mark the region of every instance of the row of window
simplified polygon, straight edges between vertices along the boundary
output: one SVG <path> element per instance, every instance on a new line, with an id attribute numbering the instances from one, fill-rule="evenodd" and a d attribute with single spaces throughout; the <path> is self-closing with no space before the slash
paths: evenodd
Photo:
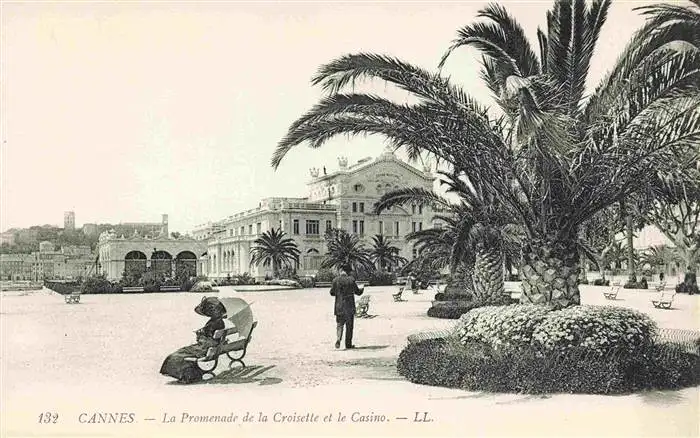
<path id="1" fill-rule="evenodd" d="M 359 212 L 360 213 L 364 213 L 365 211 L 365 203 L 363 202 L 352 202 L 352 212 L 355 213 Z M 416 206 L 414 203 L 412 206 L 412 214 L 416 214 L 417 211 L 419 215 L 423 213 L 423 206 L 421 205 Z M 391 207 L 390 207 L 386 209 L 387 213 L 391 211 Z"/>
<path id="2" fill-rule="evenodd" d="M 305 235 L 320 235 L 320 220 L 305 220 Z M 298 219 L 293 219 L 293 228 L 292 232 L 296 235 L 300 234 L 299 221 Z M 332 220 L 325 220 L 325 231 L 331 230 L 332 226 Z"/>
<path id="3" fill-rule="evenodd" d="M 236 230 L 237 229 L 229 229 L 228 232 L 228 236 L 231 237 L 238 235 L 241 236 L 246 235 L 245 232 L 245 226 L 241 226 L 237 235 Z M 262 224 L 263 223 L 258 222 L 255 226 L 255 234 L 261 234 Z M 253 235 L 253 224 L 249 224 L 251 225 L 248 225 L 248 235 Z"/>
<path id="4" fill-rule="evenodd" d="M 320 235 L 320 220 L 305 220 L 305 235 Z M 364 235 L 364 220 L 352 220 L 352 232 L 356 234 Z M 293 235 L 300 235 L 300 223 L 299 219 L 293 219 Z M 412 231 L 414 232 L 423 230 L 422 222 L 412 222 Z M 400 236 L 400 222 L 394 222 L 394 235 Z M 385 232 L 384 222 L 379 220 L 379 234 L 384 236 Z M 332 220 L 325 220 L 325 231 L 332 229 Z M 256 223 L 256 234 L 261 234 L 261 223 Z M 253 224 L 248 225 L 248 234 L 253 236 Z M 235 229 L 229 229 L 229 237 L 236 236 Z M 240 236 L 245 235 L 245 226 L 240 226 Z M 364 212 L 364 203 L 360 203 L 360 212 Z M 282 225 L 280 220 L 280 229 Z M 354 209 L 355 203 L 352 204 Z"/>

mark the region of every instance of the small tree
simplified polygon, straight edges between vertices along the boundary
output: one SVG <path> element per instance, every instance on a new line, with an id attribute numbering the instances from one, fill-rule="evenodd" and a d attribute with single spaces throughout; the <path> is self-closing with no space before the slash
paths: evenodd
<path id="1" fill-rule="evenodd" d="M 290 238 L 285 237 L 285 233 L 280 229 L 273 228 L 265 232 L 253 242 L 255 246 L 251 249 L 251 258 L 250 265 L 261 265 L 265 267 L 273 266 L 273 278 L 279 278 L 279 272 L 281 268 L 292 268 L 298 263 L 300 253 L 294 240 Z"/>
<path id="2" fill-rule="evenodd" d="M 405 258 L 401 256 L 399 248 L 391 245 L 391 241 L 382 235 L 376 235 L 372 237 L 372 247 L 369 251 L 370 258 L 382 272 L 389 268 L 401 266 L 407 262 Z"/>
<path id="3" fill-rule="evenodd" d="M 322 268 L 334 268 L 339 271 L 344 265 L 350 265 L 354 271 L 361 275 L 374 271 L 374 264 L 370 257 L 370 253 L 365 247 L 357 235 L 351 234 L 341 229 L 329 229 L 326 233 L 324 237 L 326 241 L 327 251 L 321 265 Z"/>

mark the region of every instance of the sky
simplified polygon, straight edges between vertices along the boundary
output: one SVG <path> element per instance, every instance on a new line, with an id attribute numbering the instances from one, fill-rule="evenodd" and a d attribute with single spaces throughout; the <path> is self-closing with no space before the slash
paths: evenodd
<path id="1" fill-rule="evenodd" d="M 305 197 L 310 167 L 338 169 L 337 156 L 347 156 L 350 163 L 383 152 L 383 138 L 337 138 L 318 150 L 300 146 L 290 152 L 275 172 L 269 164 L 275 148 L 293 121 L 318 102 L 324 93 L 309 82 L 320 65 L 346 54 L 362 52 L 388 54 L 433 71 L 460 27 L 473 23 L 486 2 L 258 3 L 225 2 L 197 3 L 87 3 L 24 3 L 3 1 L 1 7 L 0 208 L 0 230 L 43 224 L 63 225 L 63 211 L 74 210 L 78 227 L 85 223 L 158 222 L 162 213 L 169 214 L 170 231 L 190 232 L 195 226 L 257 206 L 261 198 L 273 196 Z M 590 68 L 588 86 L 593 87 L 613 64 L 643 19 L 633 8 L 646 3 L 614 1 Z M 463 48 L 454 53 L 441 72 L 485 105 L 492 102 L 488 91 L 480 82 L 478 57 L 473 49 Z M 503 2 L 536 46 L 536 32 L 553 2 Z M 367 91 L 384 92 L 387 86 L 375 84 Z M 388 89 L 391 97 L 400 100 L 406 96 Z"/>

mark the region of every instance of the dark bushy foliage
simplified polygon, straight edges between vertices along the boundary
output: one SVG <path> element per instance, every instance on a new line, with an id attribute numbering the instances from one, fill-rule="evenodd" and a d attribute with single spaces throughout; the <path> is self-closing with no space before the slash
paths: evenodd
<path id="1" fill-rule="evenodd" d="M 604 280 L 600 278 L 593 280 L 593 285 L 598 286 L 609 286 L 610 284 L 610 280 Z"/>
<path id="2" fill-rule="evenodd" d="M 316 285 L 315 284 L 314 278 L 308 277 L 300 277 L 298 281 L 302 289 L 303 288 L 312 288 Z"/>
<path id="3" fill-rule="evenodd" d="M 386 286 L 393 285 L 396 280 L 396 276 L 394 273 L 390 273 L 385 271 L 373 271 L 369 276 L 368 281 L 370 286 Z"/>
<path id="4" fill-rule="evenodd" d="M 44 280 L 44 286 L 49 289 L 61 294 L 70 294 L 76 291 L 80 291 L 80 285 L 77 281 L 67 282 L 63 282 L 47 280 Z"/>
<path id="5" fill-rule="evenodd" d="M 256 283 L 256 279 L 246 272 L 239 275 L 230 276 L 229 274 L 225 279 L 216 279 L 212 282 L 216 285 L 221 286 L 253 285 L 257 284 Z M 264 284 L 264 279 L 261 283 Z"/>
<path id="6" fill-rule="evenodd" d="M 677 293 L 686 293 L 691 294 L 691 295 L 700 293 L 699 289 L 697 284 L 691 284 L 681 283 L 677 285 L 675 289 Z"/>
<path id="7" fill-rule="evenodd" d="M 83 282 L 80 289 L 81 293 L 88 294 L 115 293 L 122 293 L 122 286 L 117 283 L 113 283 L 106 279 L 104 275 L 97 276 L 87 277 Z"/>
<path id="8" fill-rule="evenodd" d="M 397 363 L 398 373 L 414 383 L 490 392 L 549 393 L 621 394 L 646 389 L 667 389 L 693 386 L 700 383 L 700 357 L 667 344 L 650 344 L 642 355 L 611 354 L 602 358 L 570 351 L 565 354 L 541 355 L 531 349 L 496 351 L 483 343 L 473 342 L 463 346 L 445 339 L 434 339 L 410 344 L 400 353 Z"/>
<path id="9" fill-rule="evenodd" d="M 458 306 L 434 306 L 429 308 L 427 312 L 427 316 L 434 318 L 445 319 L 459 319 L 462 315 L 466 313 L 477 306 L 470 305 Z"/>
<path id="10" fill-rule="evenodd" d="M 471 301 L 473 296 L 467 293 L 461 294 L 439 292 L 435 294 L 434 301 Z"/>
<path id="11" fill-rule="evenodd" d="M 500 296 L 496 296 L 486 301 L 460 301 L 459 305 L 443 305 L 437 304 L 428 309 L 427 316 L 442 319 L 458 319 L 463 315 L 473 309 L 488 306 L 503 306 L 513 304 L 517 304 L 519 300 L 513 300 L 509 295 L 504 295 Z M 454 296 L 450 294 L 443 294 L 442 298 Z M 444 301 L 437 299 L 438 293 L 436 295 L 436 301 Z M 455 295 L 462 298 L 465 295 Z M 451 300 L 443 300 L 446 301 L 453 301 Z"/>
<path id="12" fill-rule="evenodd" d="M 318 270 L 315 276 L 315 282 L 332 282 L 335 276 L 334 272 L 330 269 L 327 269 L 323 268 Z"/>
<path id="13" fill-rule="evenodd" d="M 628 289 L 648 289 L 648 284 L 647 279 L 643 278 L 639 281 L 630 281 L 626 282 L 623 286 L 623 288 Z"/>
<path id="14" fill-rule="evenodd" d="M 184 291 L 191 291 L 195 284 L 202 281 L 206 281 L 208 280 L 206 276 L 198 276 L 196 277 L 192 277 L 188 279 L 185 280 L 181 285 L 181 290 Z"/>

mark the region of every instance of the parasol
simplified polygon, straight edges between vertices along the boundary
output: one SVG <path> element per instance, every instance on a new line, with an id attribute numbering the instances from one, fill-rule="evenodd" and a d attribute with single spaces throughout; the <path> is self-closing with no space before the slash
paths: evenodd
<path id="1" fill-rule="evenodd" d="M 242 299 L 237 297 L 223 297 L 219 299 L 226 309 L 227 320 L 234 324 L 238 330 L 239 336 L 246 338 L 249 336 L 253 323 L 253 315 L 249 303 Z"/>

